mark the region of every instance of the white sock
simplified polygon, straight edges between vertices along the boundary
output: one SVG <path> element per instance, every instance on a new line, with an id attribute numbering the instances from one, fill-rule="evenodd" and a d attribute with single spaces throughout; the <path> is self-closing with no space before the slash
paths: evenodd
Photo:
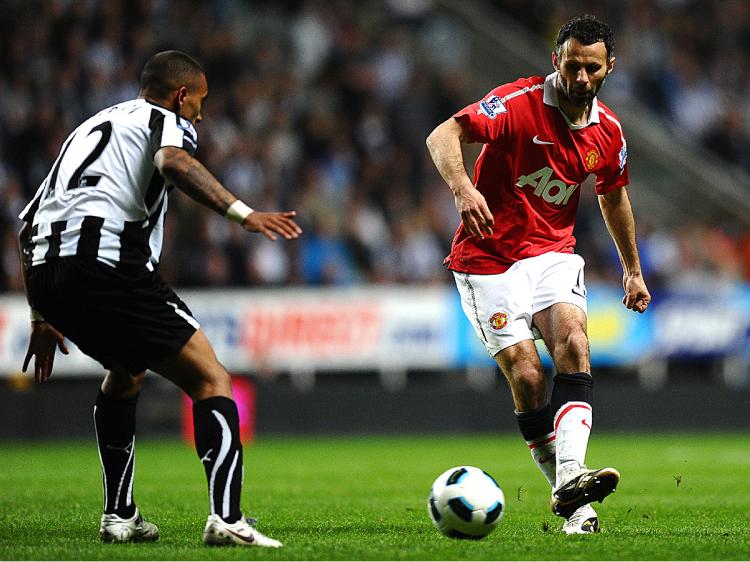
<path id="1" fill-rule="evenodd" d="M 534 462 L 548 482 L 554 488 L 556 481 L 556 447 L 555 442 L 556 438 L 554 433 L 549 433 L 548 435 L 526 442 L 530 450 Z"/>
<path id="2" fill-rule="evenodd" d="M 556 439 L 556 489 L 568 481 L 570 477 L 584 466 L 587 447 L 592 424 L 592 412 L 591 405 L 585 402 L 567 402 L 561 406 L 554 417 L 554 424 Z"/>

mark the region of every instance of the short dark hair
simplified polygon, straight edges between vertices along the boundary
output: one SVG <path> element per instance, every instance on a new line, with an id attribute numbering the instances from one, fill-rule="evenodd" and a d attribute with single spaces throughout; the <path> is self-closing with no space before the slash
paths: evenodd
<path id="1" fill-rule="evenodd" d="M 614 36 L 610 26 L 599 20 L 594 16 L 589 14 L 582 14 L 568 21 L 560 28 L 556 42 L 557 51 L 559 57 L 562 44 L 572 37 L 576 39 L 585 45 L 590 45 L 603 40 L 606 48 L 608 61 L 614 54 Z"/>
<path id="2" fill-rule="evenodd" d="M 184 85 L 193 85 L 201 75 L 206 73 L 199 62 L 185 53 L 175 50 L 169 50 L 154 54 L 145 64 L 140 77 L 140 88 L 142 92 L 146 92 L 158 98 L 164 98 L 171 92 Z"/>

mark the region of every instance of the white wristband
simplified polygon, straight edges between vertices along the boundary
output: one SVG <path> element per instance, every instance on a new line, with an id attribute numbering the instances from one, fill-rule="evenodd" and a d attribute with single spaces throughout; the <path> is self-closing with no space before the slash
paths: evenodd
<path id="1" fill-rule="evenodd" d="M 30 320 L 33 322 L 44 322 L 45 320 L 41 314 L 32 307 L 30 307 Z"/>
<path id="2" fill-rule="evenodd" d="M 225 216 L 230 220 L 239 224 L 242 224 L 249 214 L 251 214 L 254 210 L 239 200 L 236 200 L 227 210 Z"/>

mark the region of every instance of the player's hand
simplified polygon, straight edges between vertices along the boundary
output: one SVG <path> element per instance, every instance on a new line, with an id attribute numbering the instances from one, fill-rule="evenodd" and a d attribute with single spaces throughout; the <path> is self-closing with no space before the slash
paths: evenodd
<path id="1" fill-rule="evenodd" d="M 647 309 L 651 301 L 651 297 L 649 292 L 641 275 L 637 274 L 629 275 L 624 273 L 623 280 L 623 284 L 625 295 L 623 298 L 623 303 L 627 308 L 637 312 L 642 313 Z"/>
<path id="2" fill-rule="evenodd" d="M 302 234 L 302 230 L 293 219 L 296 215 L 296 211 L 276 212 L 268 212 L 252 211 L 245 219 L 242 225 L 247 231 L 261 233 L 274 242 L 277 239 L 276 234 L 280 235 L 288 240 L 296 239 Z"/>
<path id="3" fill-rule="evenodd" d="M 487 236 L 491 236 L 494 223 L 494 219 L 483 195 L 473 185 L 469 185 L 455 193 L 455 203 L 464 227 L 470 235 L 483 239 Z"/>
<path id="4" fill-rule="evenodd" d="M 26 372 L 27 368 L 32 357 L 35 358 L 34 370 L 35 380 L 38 383 L 43 383 L 51 376 L 53 368 L 56 349 L 58 346 L 62 353 L 67 355 L 69 352 L 66 346 L 63 335 L 47 322 L 32 322 L 32 326 L 28 350 L 23 363 L 23 372 Z"/>

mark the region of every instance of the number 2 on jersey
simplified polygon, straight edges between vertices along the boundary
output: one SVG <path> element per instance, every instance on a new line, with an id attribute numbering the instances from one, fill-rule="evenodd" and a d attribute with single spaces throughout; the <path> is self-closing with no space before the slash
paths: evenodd
<path id="1" fill-rule="evenodd" d="M 110 121 L 105 121 L 91 129 L 88 136 L 98 131 L 102 133 L 99 141 L 92 151 L 83 161 L 70 178 L 67 189 L 74 189 L 84 187 L 92 187 L 97 185 L 102 176 L 82 176 L 83 173 L 102 153 L 110 139 L 112 131 L 112 125 Z"/>
<path id="2" fill-rule="evenodd" d="M 90 154 L 85 158 L 81 164 L 75 171 L 68 182 L 67 189 L 74 189 L 82 187 L 91 187 L 97 185 L 101 176 L 82 176 L 83 173 L 102 153 L 110 139 L 112 130 L 112 125 L 110 121 L 105 121 L 94 127 L 90 130 L 89 135 L 97 131 L 101 132 L 101 138 Z M 74 139 L 72 136 L 64 146 L 51 173 L 49 182 L 46 189 L 46 194 L 42 197 L 47 197 L 50 193 L 54 192 L 60 167 L 69 147 L 73 143 Z"/>

